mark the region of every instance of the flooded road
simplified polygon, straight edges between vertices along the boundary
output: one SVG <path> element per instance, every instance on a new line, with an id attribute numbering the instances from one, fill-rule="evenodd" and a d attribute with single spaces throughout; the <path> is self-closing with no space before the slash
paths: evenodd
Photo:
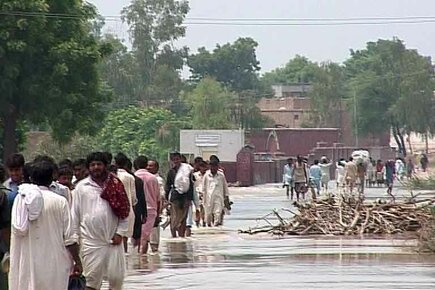
<path id="1" fill-rule="evenodd" d="M 435 256 L 419 255 L 411 252 L 415 242 L 402 239 L 378 238 L 351 239 L 346 237 L 312 237 L 306 238 L 294 237 L 278 238 L 266 234 L 251 236 L 238 234 L 236 230 L 255 225 L 257 218 L 269 213 L 274 208 L 290 207 L 290 202 L 285 198 L 283 190 L 274 185 L 249 188 L 236 188 L 231 190 L 234 206 L 231 216 L 226 216 L 224 228 L 195 228 L 191 238 L 181 239 L 170 239 L 168 230 L 163 231 L 159 255 L 138 256 L 132 253 L 128 258 L 128 273 L 124 289 L 251 289 L 366 289 L 435 289 Z M 370 197 L 384 196 L 384 189 L 370 190 Z"/>

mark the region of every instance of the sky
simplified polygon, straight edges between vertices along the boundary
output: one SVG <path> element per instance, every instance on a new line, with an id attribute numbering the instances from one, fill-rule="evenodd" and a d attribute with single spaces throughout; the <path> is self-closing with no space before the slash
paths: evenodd
<path id="1" fill-rule="evenodd" d="M 417 49 L 422 55 L 435 57 L 435 47 L 433 39 L 435 32 L 435 20 L 430 23 L 363 25 L 309 26 L 305 25 L 283 26 L 227 26 L 205 25 L 187 25 L 186 37 L 177 42 L 177 46 L 188 46 L 193 52 L 203 46 L 211 50 L 217 45 L 235 41 L 238 37 L 251 37 L 258 42 L 257 56 L 263 73 L 284 65 L 297 54 L 305 56 L 311 60 L 318 62 L 328 61 L 343 62 L 348 58 L 350 49 L 363 49 L 368 41 L 375 41 L 380 38 L 387 39 L 397 37 L 404 41 L 408 48 Z M 188 18 L 200 17 L 205 18 L 251 18 L 256 19 L 299 18 L 314 18 L 319 19 L 393 17 L 407 17 L 422 16 L 435 17 L 435 0 L 430 0 L 191 0 Z M 121 9 L 129 4 L 131 0 L 87 0 L 98 8 L 100 15 L 120 15 Z M 108 21 L 106 30 L 117 34 L 121 38 L 128 41 L 127 29 L 120 21 Z"/>

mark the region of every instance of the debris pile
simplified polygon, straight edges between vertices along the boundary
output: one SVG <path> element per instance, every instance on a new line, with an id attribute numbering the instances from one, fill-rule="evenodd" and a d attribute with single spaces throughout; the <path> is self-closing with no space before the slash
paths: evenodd
<path id="1" fill-rule="evenodd" d="M 241 233 L 254 234 L 262 232 L 266 232 L 281 235 L 350 235 L 373 234 L 394 234 L 406 232 L 416 231 L 423 227 L 431 218 L 431 210 L 435 201 L 434 199 L 417 200 L 413 199 L 396 203 L 386 203 L 379 200 L 374 202 L 368 203 L 362 200 L 348 199 L 336 199 L 333 197 L 312 201 L 307 203 L 293 203 L 299 212 L 294 212 L 287 209 L 282 210 L 290 212 L 294 215 L 289 219 L 282 218 L 279 212 L 275 210 L 272 214 L 261 219 L 267 222 L 267 225 L 261 226 L 239 231 Z M 278 224 L 270 222 L 271 215 L 277 218 L 279 222 Z"/>

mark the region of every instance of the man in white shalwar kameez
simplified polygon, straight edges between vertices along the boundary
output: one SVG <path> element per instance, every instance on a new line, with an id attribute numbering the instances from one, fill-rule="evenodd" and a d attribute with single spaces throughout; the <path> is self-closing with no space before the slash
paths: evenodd
<path id="1" fill-rule="evenodd" d="M 228 198 L 229 194 L 227 183 L 225 176 L 219 169 L 219 162 L 212 160 L 210 162 L 210 170 L 205 173 L 203 189 L 204 193 L 204 204 L 207 226 L 218 226 L 222 225 L 223 221 L 223 214 L 225 203 L 225 199 Z"/>
<path id="2" fill-rule="evenodd" d="M 72 208 L 73 226 L 74 235 L 80 238 L 81 253 L 83 265 L 83 273 L 86 278 L 86 283 L 87 289 L 100 289 L 102 284 L 103 278 L 108 278 L 111 290 L 122 289 L 123 278 L 125 271 L 124 253 L 122 243 L 122 237 L 126 236 L 128 231 L 128 218 L 120 219 L 113 212 L 108 201 L 104 199 L 100 196 L 103 190 L 103 185 L 108 176 L 108 172 L 107 168 L 108 162 L 102 152 L 90 153 L 87 159 L 87 167 L 89 170 L 89 176 L 78 183 L 73 193 L 73 204 Z M 122 279 L 115 281 L 108 271 L 109 258 L 115 256 L 120 258 L 116 267 L 118 269 Z"/>
<path id="3" fill-rule="evenodd" d="M 52 289 L 67 290 L 70 274 L 81 274 L 81 264 L 78 252 L 78 245 L 71 232 L 70 211 L 68 203 L 66 199 L 52 192 L 48 187 L 52 181 L 53 168 L 50 163 L 43 161 L 34 164 L 32 171 L 32 181 L 37 184 L 23 184 L 19 186 L 18 194 L 12 209 L 12 229 L 10 259 L 9 289 L 18 290 L 39 290 Z M 76 265 L 73 272 L 73 261 L 72 256 Z"/>
<path id="4" fill-rule="evenodd" d="M 130 209 L 130 213 L 128 219 L 128 230 L 127 234 L 124 238 L 124 251 L 127 252 L 127 239 L 132 237 L 133 234 L 135 218 L 134 207 L 137 203 L 137 200 L 135 184 L 135 179 L 133 175 L 132 175 L 126 170 L 128 162 L 128 157 L 122 153 L 118 153 L 115 158 L 115 162 L 118 168 L 117 173 L 117 177 L 120 179 L 124 186 L 129 199 L 130 205 L 131 205 Z"/>

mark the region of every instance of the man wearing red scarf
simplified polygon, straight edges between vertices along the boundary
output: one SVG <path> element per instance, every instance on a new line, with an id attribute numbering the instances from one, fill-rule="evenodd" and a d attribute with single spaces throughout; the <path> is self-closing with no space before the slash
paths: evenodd
<path id="1" fill-rule="evenodd" d="M 114 174 L 107 172 L 108 161 L 102 152 L 96 152 L 90 154 L 87 158 L 87 167 L 89 171 L 89 176 L 78 183 L 73 193 L 72 215 L 74 236 L 75 234 L 80 241 L 83 267 L 83 273 L 87 281 L 87 289 L 100 289 L 102 283 L 103 277 L 107 277 L 110 284 L 110 289 L 122 289 L 123 277 L 125 270 L 124 252 L 122 244 L 123 237 L 127 235 L 128 229 L 128 217 L 130 210 L 129 200 L 122 183 Z M 118 278 L 114 279 L 108 271 L 109 260 L 114 256 L 119 257 L 118 264 L 116 268 L 119 269 Z"/>

